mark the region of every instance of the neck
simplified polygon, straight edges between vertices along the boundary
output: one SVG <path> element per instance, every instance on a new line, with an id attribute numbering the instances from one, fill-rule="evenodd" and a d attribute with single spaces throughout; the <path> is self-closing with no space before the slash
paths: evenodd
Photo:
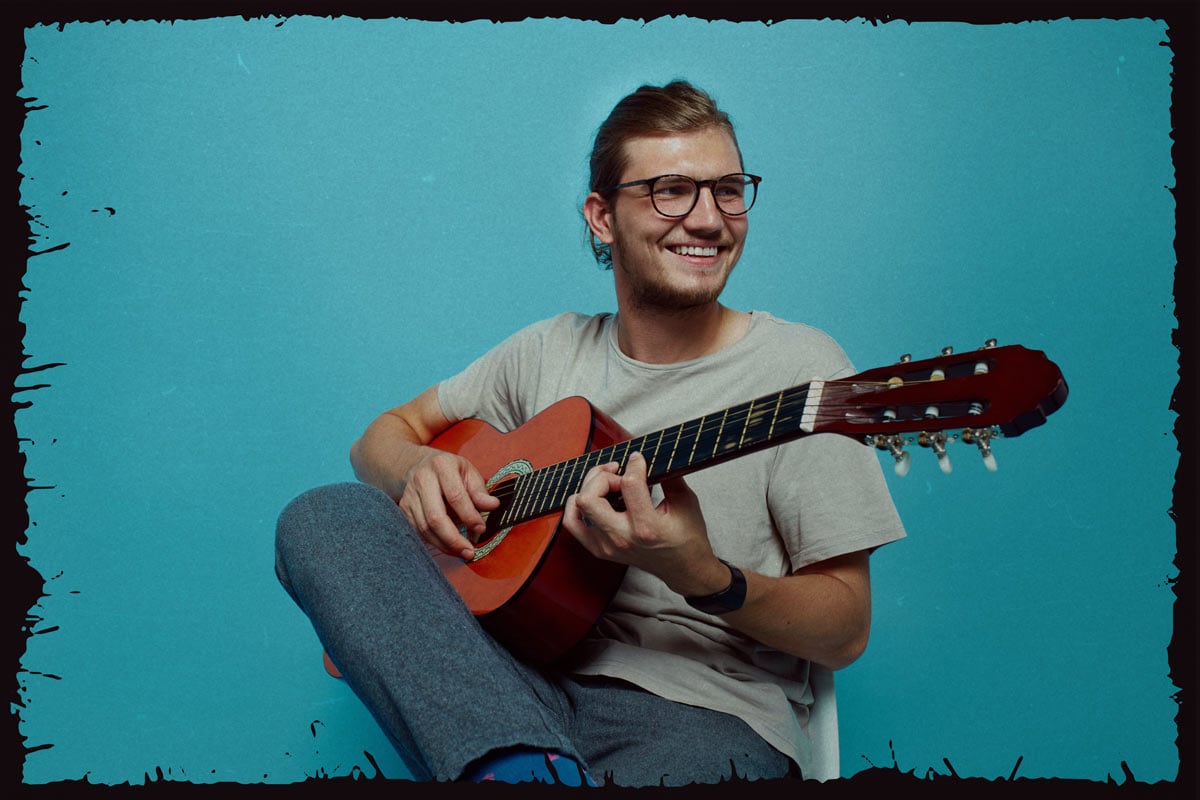
<path id="1" fill-rule="evenodd" d="M 624 353 L 633 359 L 647 363 L 666 364 L 694 359 L 728 347 L 740 339 L 748 327 L 750 315 L 724 306 L 717 302 L 681 309 L 621 308 L 617 318 L 618 345 Z"/>

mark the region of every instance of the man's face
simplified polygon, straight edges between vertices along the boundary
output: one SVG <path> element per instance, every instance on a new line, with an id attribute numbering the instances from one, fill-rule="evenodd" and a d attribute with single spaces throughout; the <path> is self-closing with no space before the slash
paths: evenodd
<path id="1" fill-rule="evenodd" d="M 647 186 L 623 188 L 601 214 L 602 224 L 597 238 L 610 245 L 618 300 L 634 307 L 662 310 L 680 310 L 716 301 L 741 254 L 748 228 L 746 215 L 729 217 L 720 212 L 708 187 L 700 189 L 695 208 L 683 218 L 664 217 L 654 209 Z M 743 170 L 735 143 L 726 131 L 713 127 L 689 133 L 636 137 L 624 143 L 628 161 L 621 183 L 668 174 L 686 175 L 698 180 L 709 180 Z"/>

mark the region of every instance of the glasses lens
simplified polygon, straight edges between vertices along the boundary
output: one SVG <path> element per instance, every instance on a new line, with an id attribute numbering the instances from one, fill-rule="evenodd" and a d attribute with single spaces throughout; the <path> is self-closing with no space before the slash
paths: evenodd
<path id="1" fill-rule="evenodd" d="M 728 214 L 735 215 L 746 213 L 755 201 L 756 187 L 750 176 L 743 174 L 736 174 L 723 177 L 717 181 L 713 188 L 714 197 L 721 210 Z"/>
<path id="2" fill-rule="evenodd" d="M 693 180 L 685 176 L 673 175 L 667 175 L 659 178 L 654 182 L 651 195 L 654 206 L 662 214 L 668 216 L 684 216 L 689 212 L 694 204 L 697 190 L 697 186 Z"/>
<path id="3" fill-rule="evenodd" d="M 698 184 L 690 177 L 678 175 L 664 175 L 653 180 L 651 198 L 655 208 L 661 214 L 672 217 L 686 216 L 695 206 L 698 190 Z M 719 208 L 728 215 L 738 215 L 746 213 L 753 205 L 756 197 L 756 182 L 749 174 L 731 174 L 723 177 L 711 183 L 713 196 Z"/>

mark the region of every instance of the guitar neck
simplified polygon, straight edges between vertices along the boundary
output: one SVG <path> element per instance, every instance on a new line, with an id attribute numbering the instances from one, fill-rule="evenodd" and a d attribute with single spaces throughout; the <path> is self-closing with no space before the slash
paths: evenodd
<path id="1" fill-rule="evenodd" d="M 597 465 L 616 462 L 623 473 L 631 453 L 640 452 L 646 460 L 648 479 L 651 484 L 700 470 L 756 451 L 776 446 L 811 433 L 823 382 L 813 382 L 777 392 L 644 435 L 635 437 L 529 473 L 513 482 L 512 499 L 505 510 L 501 525 L 517 524 L 562 509 L 570 496 L 578 491 L 587 472 Z"/>

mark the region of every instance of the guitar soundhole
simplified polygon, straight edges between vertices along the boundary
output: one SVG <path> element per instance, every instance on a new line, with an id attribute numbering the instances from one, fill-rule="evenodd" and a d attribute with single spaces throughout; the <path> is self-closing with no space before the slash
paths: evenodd
<path id="1" fill-rule="evenodd" d="M 478 561 L 494 551 L 512 529 L 512 524 L 505 524 L 506 515 L 514 500 L 516 479 L 533 471 L 532 463 L 524 459 L 517 459 L 507 464 L 495 473 L 485 484 L 490 492 L 501 500 L 501 506 L 485 515 L 486 529 L 478 541 L 472 561 Z M 471 538 L 464 528 L 460 528 L 464 536 Z"/>

